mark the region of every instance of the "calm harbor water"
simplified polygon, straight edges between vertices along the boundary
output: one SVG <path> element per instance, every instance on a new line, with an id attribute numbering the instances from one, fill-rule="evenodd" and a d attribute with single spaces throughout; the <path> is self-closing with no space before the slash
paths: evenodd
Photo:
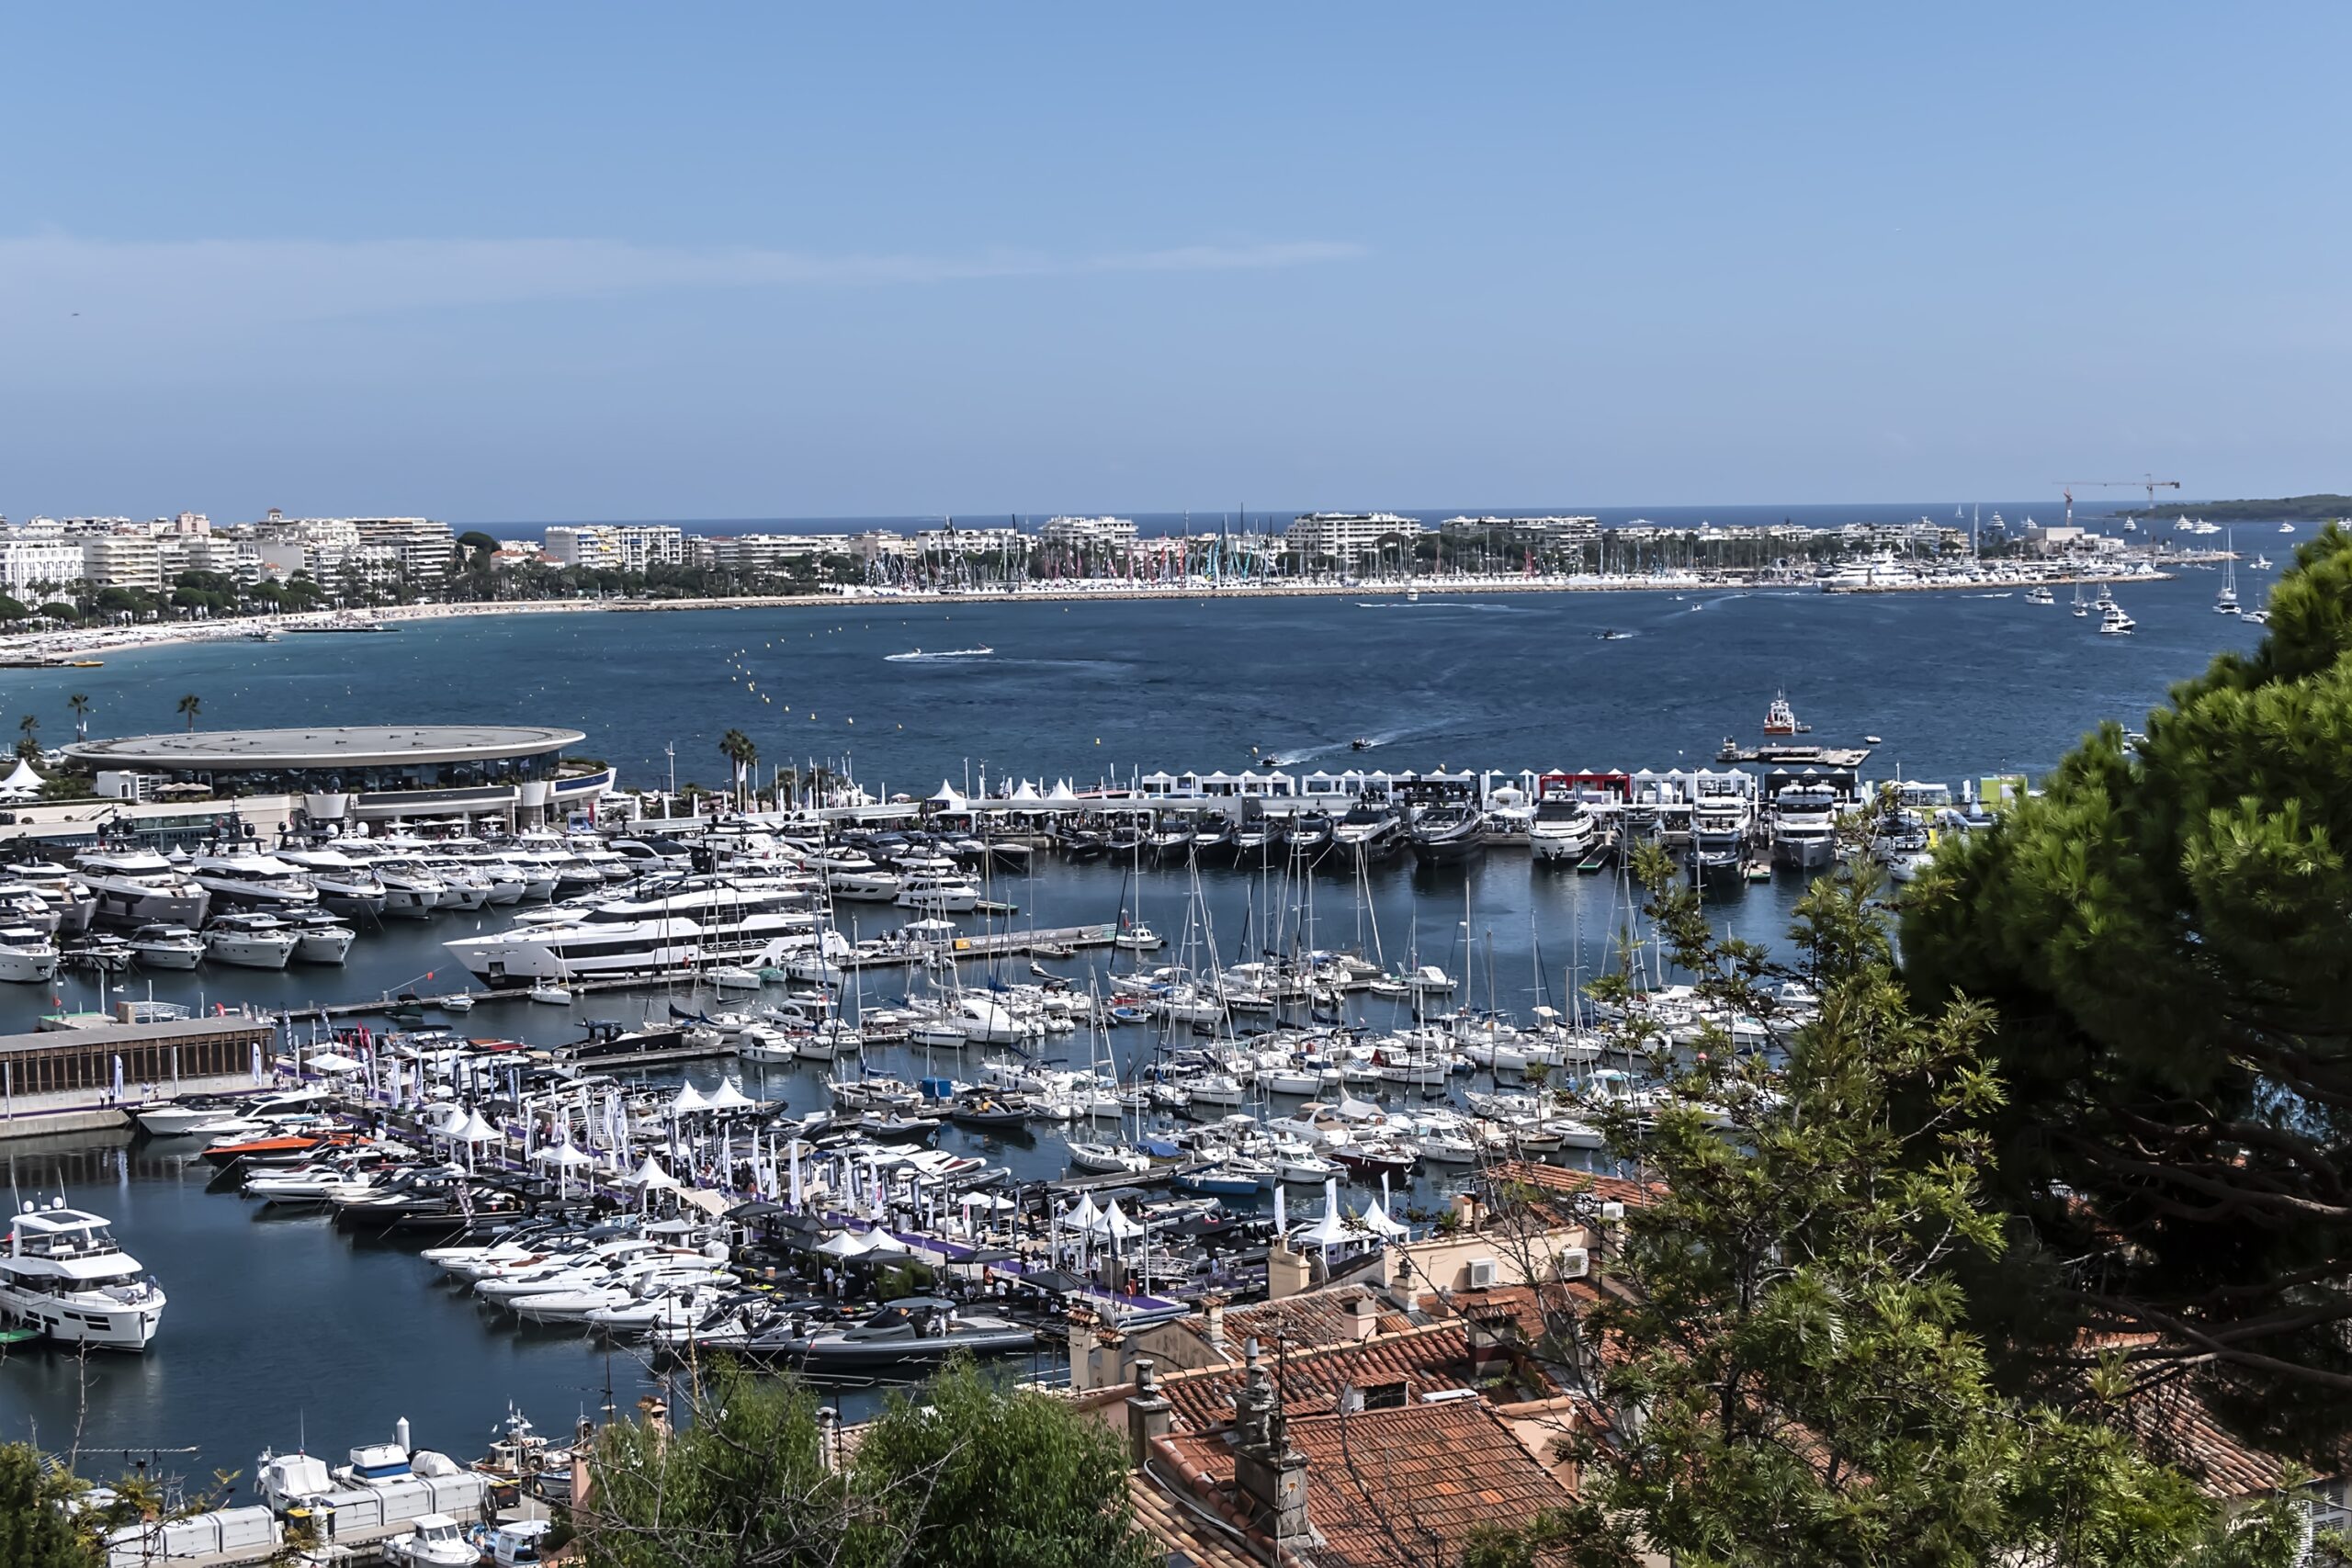
<path id="1" fill-rule="evenodd" d="M 10 697 L 52 739 L 70 731 L 66 693 L 93 697 L 95 735 L 171 728 L 181 693 L 200 694 L 205 727 L 357 722 L 533 721 L 575 726 L 631 784 L 660 784 L 674 744 L 679 780 L 720 778 L 717 736 L 742 728 L 772 761 L 850 758 L 867 785 L 923 794 L 970 771 L 1080 780 L 1155 768 L 1240 769 L 1261 746 L 1306 767 L 1350 765 L 1351 737 L 1374 737 L 1381 766 L 1660 767 L 1705 761 L 1727 733 L 1752 740 L 1772 693 L 1782 688 L 1826 744 L 1883 737 L 1868 772 L 1944 778 L 2046 768 L 2100 718 L 2132 721 L 2220 649 L 2251 647 L 2259 630 L 2209 612 L 2216 577 L 2192 570 L 2177 581 L 2119 589 L 2141 632 L 2112 639 L 2058 608 L 1961 594 L 1568 594 L 1400 603 L 1390 597 L 979 606 L 831 605 L 781 610 L 478 618 L 384 636 L 297 637 L 113 655 L 100 671 L 12 672 Z M 517 1334 L 441 1286 L 408 1250 L 355 1246 L 318 1220 L 266 1220 L 237 1198 L 203 1192 L 209 1168 L 173 1145 L 101 1141 L 3 1155 L 17 1192 L 60 1189 L 105 1213 L 174 1297 L 160 1339 L 142 1359 L 11 1352 L 0 1366 L 0 1434 L 109 1449 L 198 1446 L 202 1466 L 246 1467 L 263 1445 L 335 1452 L 411 1416 L 422 1443 L 473 1454 L 512 1398 L 545 1427 L 637 1392 L 641 1370 L 563 1334 Z M 1310 897 L 1229 872 L 1204 874 L 1202 902 L 1221 956 L 1282 942 L 1311 918 L 1316 940 L 1441 963 L 1465 981 L 1457 999 L 1521 1010 L 1600 963 L 1622 898 L 1613 880 L 1535 872 L 1522 856 L 1492 855 L 1465 874 L 1374 873 L 1365 887 L 1317 878 Z M 286 1008 L 457 980 L 439 944 L 494 913 L 368 932 L 346 970 L 156 976 L 155 996 Z M 1182 875 L 1049 863 L 995 890 L 1043 926 L 1111 919 L 1124 900 L 1175 942 L 1191 907 Z M 514 1000 L 478 1008 L 464 1031 L 552 1043 L 576 1037 L 580 1018 L 657 1014 L 668 998 L 591 998 L 571 1013 Z M 1777 939 L 1799 889 L 1786 878 L 1724 896 L 1721 918 L 1746 935 Z M 1030 1178 L 1060 1174 L 1058 1139 L 982 1141 L 948 1128 L 942 1146 L 975 1149 Z M 805 1111 L 822 1102 L 817 1068 L 750 1074 L 746 1088 Z M 0 999 L 0 1029 L 25 1029 L 51 998 L 17 988 Z M 956 663 L 888 663 L 891 652 L 982 645 L 994 655 Z M 866 998 L 886 1001 L 902 982 L 868 974 Z M 2240 573 L 2249 604 L 2267 593 L 2267 574 Z M 865 908 L 860 929 L 897 923 L 890 910 Z M 876 1057 L 878 1071 L 922 1065 L 899 1052 Z M 1122 1055 L 1148 1047 L 1142 1031 L 1124 1031 Z M 730 678 L 737 650 L 757 690 Z M 1084 1060 L 1083 1034 L 1057 1045 Z"/>

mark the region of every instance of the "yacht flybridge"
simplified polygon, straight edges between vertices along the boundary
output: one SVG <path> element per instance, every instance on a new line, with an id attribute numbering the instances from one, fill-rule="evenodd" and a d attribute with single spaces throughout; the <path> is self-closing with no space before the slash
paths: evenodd
<path id="1" fill-rule="evenodd" d="M 777 966 L 787 953 L 816 941 L 811 884 L 805 877 L 730 877 L 690 876 L 650 886 L 626 897 L 601 902 L 574 916 L 518 926 L 506 931 L 456 939 L 446 945 L 471 973 L 493 987 L 526 987 L 543 983 L 661 975 L 719 965 Z"/>
<path id="2" fill-rule="evenodd" d="M 96 899 L 96 919 L 100 923 L 126 927 L 163 923 L 200 928 L 210 907 L 211 894 L 152 849 L 102 850 L 85 851 L 76 858 L 80 879 Z"/>
<path id="3" fill-rule="evenodd" d="M 191 862 L 188 874 L 213 896 L 216 907 L 232 906 L 271 912 L 302 912 L 318 907 L 320 892 L 296 865 L 272 855 L 254 853 L 199 855 Z"/>
<path id="4" fill-rule="evenodd" d="M 164 1292 L 113 1239 L 108 1221 L 96 1214 L 66 1207 L 61 1196 L 41 1208 L 28 1201 L 12 1219 L 5 1252 L 0 1252 L 0 1320 L 33 1329 L 56 1342 L 129 1350 L 142 1350 L 154 1335 L 166 1302 Z"/>

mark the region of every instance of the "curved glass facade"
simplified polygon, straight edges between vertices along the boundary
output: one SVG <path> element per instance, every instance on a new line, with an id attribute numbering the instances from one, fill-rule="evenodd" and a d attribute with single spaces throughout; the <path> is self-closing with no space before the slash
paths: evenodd
<path id="1" fill-rule="evenodd" d="M 218 794 L 302 794 L 315 792 L 361 794 L 505 786 L 556 777 L 560 755 L 553 751 L 523 757 L 460 760 L 442 762 L 382 762 L 291 768 L 233 769 L 210 767 L 159 769 L 172 778 L 208 784 Z"/>

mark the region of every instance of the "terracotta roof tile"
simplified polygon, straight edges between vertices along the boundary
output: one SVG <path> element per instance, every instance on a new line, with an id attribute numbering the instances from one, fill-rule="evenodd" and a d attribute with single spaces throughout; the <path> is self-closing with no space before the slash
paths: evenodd
<path id="1" fill-rule="evenodd" d="M 1198 1568 L 1262 1568 L 1229 1534 L 1201 1516 L 1204 1511 L 1168 1492 L 1146 1474 L 1136 1473 L 1129 1477 L 1129 1491 L 1135 1525 L 1167 1550 L 1171 1563 L 1181 1558 Z"/>
<path id="2" fill-rule="evenodd" d="M 1361 1393 L 1381 1385 L 1404 1383 L 1409 1400 L 1432 1393 L 1482 1387 L 1491 1379 L 1510 1378 L 1506 1395 L 1519 1399 L 1553 1391 L 1553 1382 L 1538 1365 L 1503 1348 L 1483 1371 L 1471 1367 L 1468 1318 L 1485 1306 L 1520 1325 L 1521 1314 L 1532 1312 L 1532 1292 L 1493 1292 L 1493 1303 L 1471 1296 L 1457 1297 L 1464 1315 L 1355 1341 L 1280 1351 L 1271 1343 L 1262 1345 L 1261 1362 L 1279 1379 L 1285 1408 L 1295 1413 L 1324 1414 L 1337 1410 L 1346 1389 Z M 1243 1362 L 1165 1374 L 1159 1387 L 1185 1426 L 1198 1432 L 1230 1422 L 1235 1395 L 1246 1377 Z"/>
<path id="3" fill-rule="evenodd" d="M 1474 1529 L 1481 1525 L 1519 1525 L 1543 1509 L 1565 1506 L 1572 1496 L 1501 1423 L 1476 1402 L 1460 1401 L 1337 1416 L 1292 1418 L 1290 1441 L 1307 1457 L 1307 1516 L 1320 1540 L 1307 1552 L 1318 1568 L 1393 1568 L 1402 1564 L 1457 1561 Z M 1233 1451 L 1223 1437 L 1183 1436 L 1159 1446 L 1159 1455 L 1203 1501 L 1229 1518 L 1241 1517 L 1232 1491 Z"/>
<path id="4" fill-rule="evenodd" d="M 1659 1190 L 1657 1185 L 1532 1161 L 1518 1160 L 1502 1162 L 1492 1168 L 1488 1179 L 1497 1184 L 1519 1183 L 1552 1194 L 1572 1199 L 1588 1198 L 1594 1204 L 1614 1201 L 1636 1207 L 1651 1202 Z"/>
<path id="5" fill-rule="evenodd" d="M 1222 1333 L 1227 1346 L 1235 1356 L 1251 1337 L 1269 1347 L 1283 1338 L 1295 1348 L 1351 1341 L 1355 1337 L 1352 1303 L 1370 1292 L 1359 1285 L 1303 1294 L 1224 1312 Z M 1384 1299 L 1379 1301 L 1379 1332 L 1393 1333 L 1430 1321 L 1427 1316 L 1408 1314 Z M 1205 1319 L 1197 1314 L 1182 1324 L 1205 1344 L 1209 1343 Z"/>

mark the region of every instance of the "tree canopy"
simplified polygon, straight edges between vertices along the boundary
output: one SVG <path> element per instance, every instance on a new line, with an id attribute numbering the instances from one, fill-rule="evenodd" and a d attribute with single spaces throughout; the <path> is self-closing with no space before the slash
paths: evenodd
<path id="1" fill-rule="evenodd" d="M 2020 1218 L 2011 1255 L 1979 1276 L 1980 1321 L 2033 1351 L 2027 1369 L 2063 1377 L 2083 1360 L 2085 1336 L 2147 1335 L 2128 1354 L 2143 1382 L 2183 1379 L 2254 1440 L 2315 1458 L 2330 1453 L 2352 1410 L 2352 537 L 2334 527 L 2307 545 L 2271 594 L 2268 638 L 2252 656 L 2222 655 L 2150 717 L 2143 739 L 2109 724 L 2067 758 L 2039 795 L 1945 852 L 1916 889 L 1902 940 L 1913 991 L 1927 1004 L 1961 991 L 1992 1007 L 1991 1052 L 2013 1098 L 1989 1120 L 1996 1197 Z"/>
<path id="2" fill-rule="evenodd" d="M 968 1366 L 955 1366 L 914 1392 L 898 1393 L 847 1455 L 836 1452 L 812 1394 L 797 1382 L 724 1369 L 701 1388 L 689 1426 L 666 1438 L 644 1423 L 607 1427 L 597 1449 L 591 1506 L 574 1522 L 588 1568 L 773 1568 L 821 1563 L 832 1568 L 1145 1568 L 1160 1561 L 1126 1522 L 1125 1450 L 1113 1435 L 1042 1393 L 1001 1390 Z"/>
<path id="3" fill-rule="evenodd" d="M 1678 886 L 1654 846 L 1641 859 L 1651 914 L 1713 1016 L 1758 1018 L 1775 1032 L 1774 1049 L 1742 1053 L 1716 1022 L 1672 1046 L 1641 989 L 1621 976 L 1595 987 L 1618 1010 L 1618 1047 L 1648 1057 L 1668 1087 L 1664 1096 L 1608 1113 L 1611 1152 L 1651 1190 L 1604 1232 L 1606 1289 L 1567 1330 L 1580 1341 L 1562 1354 L 1608 1417 L 1567 1438 L 1585 1476 L 1578 1506 L 1519 1530 L 1483 1537 L 1473 1559 L 1498 1565 L 1560 1556 L 1592 1568 L 1630 1568 L 1645 1549 L 1692 1565 L 1903 1564 L 2285 1564 L 2298 1543 L 2292 1513 L 2274 1500 L 2236 1529 L 2184 1474 L 2144 1458 L 2122 1426 L 2005 1393 L 1969 1318 L 1953 1263 L 1968 1250 L 1997 1255 L 2003 1233 L 1982 1178 L 1993 1151 L 1982 1126 L 2006 1098 L 1983 1053 L 1986 1011 L 1959 999 L 1919 1013 L 1895 969 L 1872 867 L 1825 876 L 1804 899 L 1793 934 L 1819 1002 L 1811 1019 L 1779 1005 L 1773 966 L 1757 947 L 1712 934 L 1694 892 Z"/>
<path id="4" fill-rule="evenodd" d="M 14 1568 L 98 1568 L 102 1557 L 74 1527 L 62 1506 L 76 1487 L 68 1475 L 46 1466 L 38 1451 L 28 1443 L 0 1443 L 0 1562 Z"/>

